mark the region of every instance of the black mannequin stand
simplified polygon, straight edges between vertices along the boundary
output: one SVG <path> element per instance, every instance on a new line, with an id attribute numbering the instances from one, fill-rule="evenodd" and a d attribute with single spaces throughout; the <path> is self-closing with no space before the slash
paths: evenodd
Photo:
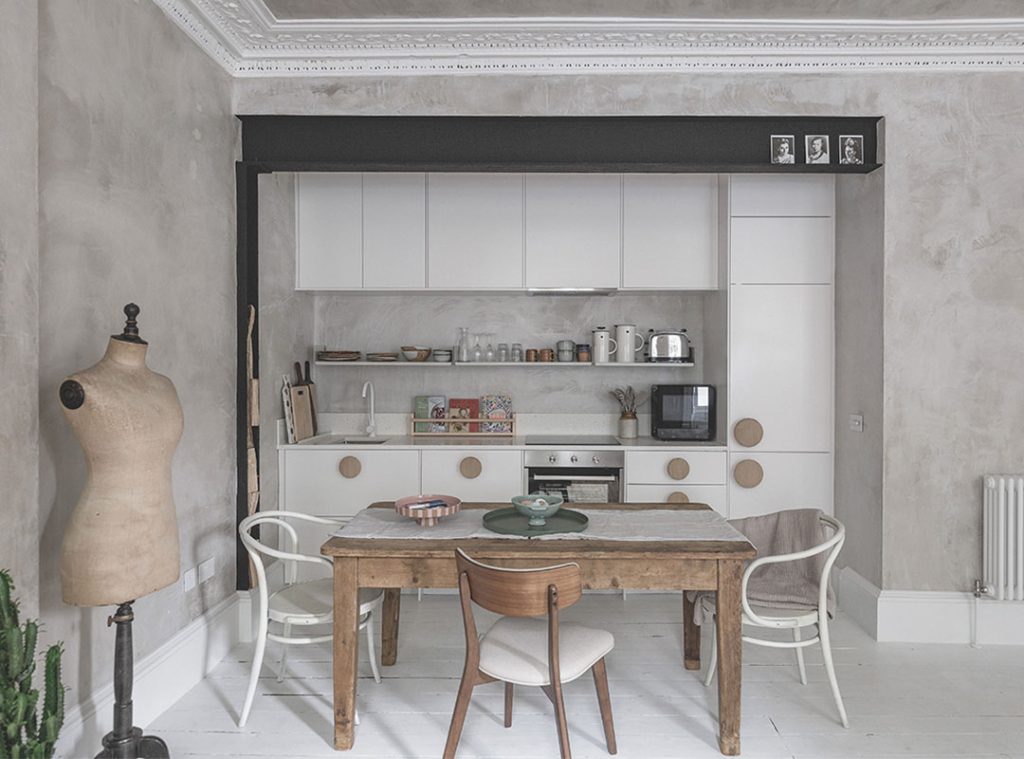
<path id="1" fill-rule="evenodd" d="M 133 704 L 132 700 L 133 678 L 133 655 L 132 622 L 134 618 L 132 607 L 133 600 L 120 604 L 114 615 L 108 618 L 108 626 L 116 624 L 114 684 L 115 697 L 113 730 L 103 738 L 103 749 L 95 759 L 170 759 L 169 751 L 165 742 L 159 737 L 142 735 L 141 729 L 133 726 Z"/>

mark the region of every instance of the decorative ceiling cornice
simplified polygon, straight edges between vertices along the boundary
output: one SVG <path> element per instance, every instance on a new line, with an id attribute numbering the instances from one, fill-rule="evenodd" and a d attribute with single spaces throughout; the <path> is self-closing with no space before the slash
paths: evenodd
<path id="1" fill-rule="evenodd" d="M 315 20 L 276 19 L 262 0 L 152 0 L 220 64 L 236 77 L 509 73 L 528 74 L 714 71 L 989 70 L 1024 70 L 1024 19 L 890 20 L 700 20 L 600 18 L 335 19 Z"/>

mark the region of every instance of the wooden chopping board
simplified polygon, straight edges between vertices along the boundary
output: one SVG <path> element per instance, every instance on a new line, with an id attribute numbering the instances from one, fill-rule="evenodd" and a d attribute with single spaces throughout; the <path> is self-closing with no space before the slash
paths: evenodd
<path id="1" fill-rule="evenodd" d="M 314 427 L 311 395 L 309 386 L 301 385 L 292 387 L 290 391 L 293 413 L 296 443 L 314 436 L 315 432 Z"/>

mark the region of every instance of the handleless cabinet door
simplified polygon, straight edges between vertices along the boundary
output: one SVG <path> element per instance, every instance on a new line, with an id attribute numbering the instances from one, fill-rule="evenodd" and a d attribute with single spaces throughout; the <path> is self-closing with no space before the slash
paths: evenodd
<path id="1" fill-rule="evenodd" d="M 668 449 L 663 451 L 627 451 L 625 458 L 625 479 L 630 484 L 678 484 L 682 485 L 703 484 L 724 484 L 726 480 L 726 451 L 703 451 L 688 449 Z"/>
<path id="2" fill-rule="evenodd" d="M 423 289 L 426 285 L 426 175 L 422 173 L 367 173 L 363 175 L 363 287 L 375 289 Z"/>
<path id="3" fill-rule="evenodd" d="M 621 217 L 621 176 L 617 174 L 528 174 L 525 181 L 526 211 L 526 287 L 531 288 L 618 288 L 620 283 Z"/>
<path id="4" fill-rule="evenodd" d="M 744 174 L 732 176 L 730 182 L 731 216 L 767 216 L 772 217 L 795 216 L 833 216 L 835 185 L 832 175 L 792 175 Z"/>
<path id="5" fill-rule="evenodd" d="M 522 493 L 524 472 L 521 451 L 464 450 L 450 451 L 424 450 L 422 454 L 422 485 L 424 493 L 453 495 L 464 501 L 476 501 L 506 503 L 513 496 Z"/>
<path id="6" fill-rule="evenodd" d="M 731 220 L 731 282 L 735 284 L 829 284 L 833 282 L 834 265 L 833 261 L 834 231 L 832 219 L 820 217 L 806 218 L 781 217 L 777 218 L 735 218 Z"/>
<path id="7" fill-rule="evenodd" d="M 362 198 L 362 179 L 359 173 L 298 173 L 296 184 L 296 289 L 328 290 L 333 289 L 358 289 L 362 287 L 362 229 L 363 221 Z"/>
<path id="8" fill-rule="evenodd" d="M 693 174 L 626 174 L 623 179 L 623 222 L 622 285 L 624 289 L 688 290 L 717 288 L 718 284 L 718 201 L 717 176 Z"/>
<path id="9" fill-rule="evenodd" d="M 774 286 L 750 285 L 731 288 L 731 318 L 729 431 L 731 444 L 735 421 L 747 417 L 756 419 L 763 428 L 763 439 L 750 451 L 828 451 L 832 449 L 833 387 L 833 299 L 831 285 Z"/>
<path id="10" fill-rule="evenodd" d="M 815 508 L 831 514 L 833 509 L 833 457 L 831 453 L 764 453 L 736 452 L 730 454 L 729 505 L 729 519 L 741 518 L 783 510 L 802 508 Z M 753 487 L 743 487 L 734 480 L 733 471 L 738 463 L 743 461 L 753 461 L 760 465 L 763 475 L 759 483 Z"/>
<path id="11" fill-rule="evenodd" d="M 514 289 L 523 287 L 523 176 L 519 174 L 431 173 L 427 177 L 428 211 L 428 242 L 427 281 L 429 289 Z"/>
<path id="12" fill-rule="evenodd" d="M 419 451 L 392 451 L 349 449 L 340 450 L 303 450 L 285 451 L 283 478 L 284 509 L 316 515 L 351 516 L 376 501 L 391 500 L 420 492 Z M 350 459 L 345 469 L 350 476 L 343 476 L 339 466 L 344 459 Z M 359 466 L 351 466 L 353 458 Z"/>

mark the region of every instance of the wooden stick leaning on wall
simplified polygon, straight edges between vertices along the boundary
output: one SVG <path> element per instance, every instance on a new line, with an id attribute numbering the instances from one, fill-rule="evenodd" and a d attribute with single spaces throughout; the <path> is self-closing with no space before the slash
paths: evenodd
<path id="1" fill-rule="evenodd" d="M 259 426 L 260 411 L 259 406 L 259 380 L 253 376 L 253 335 L 256 317 L 256 308 L 250 304 L 247 331 L 246 365 L 247 369 L 247 390 L 248 394 L 246 439 L 247 451 L 248 516 L 257 512 L 260 497 L 258 460 L 254 442 L 253 429 Z M 250 558 L 249 563 L 249 578 L 251 587 L 257 584 L 255 568 Z"/>

